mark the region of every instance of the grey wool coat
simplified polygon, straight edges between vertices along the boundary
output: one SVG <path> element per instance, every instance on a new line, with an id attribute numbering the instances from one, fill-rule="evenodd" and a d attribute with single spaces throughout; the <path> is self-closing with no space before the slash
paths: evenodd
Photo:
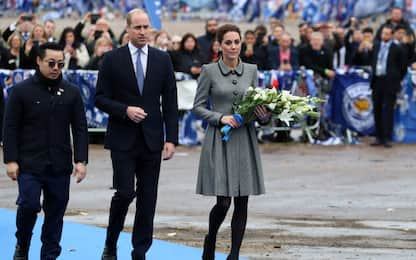
<path id="1" fill-rule="evenodd" d="M 221 115 L 233 115 L 233 107 L 243 96 L 249 86 L 257 87 L 257 69 L 256 65 L 244 63 L 240 61 L 236 69 L 232 72 L 225 64 L 221 58 L 217 63 L 204 65 L 198 80 L 198 87 L 194 102 L 193 112 L 209 122 L 202 148 L 200 158 L 196 192 L 203 195 L 235 197 L 239 196 L 258 195 L 265 192 L 261 162 L 255 130 L 253 123 L 243 125 L 236 129 L 232 129 L 230 140 L 226 142 L 222 141 L 220 130 L 222 126 L 220 122 Z M 211 108 L 206 108 L 209 102 Z"/>

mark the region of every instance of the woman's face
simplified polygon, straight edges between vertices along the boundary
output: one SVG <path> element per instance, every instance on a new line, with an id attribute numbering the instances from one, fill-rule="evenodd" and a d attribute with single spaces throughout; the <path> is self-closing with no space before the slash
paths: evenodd
<path id="1" fill-rule="evenodd" d="M 221 47 L 219 42 L 218 41 L 214 41 L 212 48 L 213 53 L 218 53 L 220 49 L 220 47 Z"/>
<path id="2" fill-rule="evenodd" d="M 190 51 L 194 50 L 195 46 L 196 46 L 196 42 L 195 41 L 192 37 L 188 37 L 184 43 L 184 46 L 185 50 Z"/>
<path id="3" fill-rule="evenodd" d="M 231 31 L 226 33 L 225 32 L 223 39 L 221 43 L 221 47 L 223 52 L 223 57 L 231 60 L 238 59 L 240 53 L 241 47 L 241 40 L 240 35 L 236 32 Z"/>
<path id="4" fill-rule="evenodd" d="M 38 26 L 34 28 L 33 35 L 34 33 L 33 38 L 36 40 L 41 40 L 43 38 L 44 34 L 44 29 L 42 27 Z"/>
<path id="5" fill-rule="evenodd" d="M 13 49 L 17 49 L 21 47 L 21 42 L 22 44 L 20 37 L 16 35 L 12 38 L 12 39 L 10 43 L 11 45 L 10 47 Z"/>
<path id="6" fill-rule="evenodd" d="M 65 37 L 65 41 L 66 45 L 72 45 L 74 43 L 75 39 L 74 33 L 70 32 L 68 32 Z"/>

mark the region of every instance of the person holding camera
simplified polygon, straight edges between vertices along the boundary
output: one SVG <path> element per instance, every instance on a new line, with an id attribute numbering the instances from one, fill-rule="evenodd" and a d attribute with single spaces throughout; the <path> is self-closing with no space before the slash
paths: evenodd
<path id="1" fill-rule="evenodd" d="M 371 64 L 373 52 L 373 48 L 374 32 L 372 28 L 368 27 L 367 27 L 363 29 L 362 30 L 362 40 L 353 58 L 352 63 L 353 66 L 370 66 Z"/>
<path id="2" fill-rule="evenodd" d="M 29 14 L 23 13 L 19 15 L 18 20 L 14 23 L 10 24 L 8 28 L 3 32 L 2 36 L 5 41 L 8 41 L 9 37 L 16 31 L 20 33 L 20 34 L 24 40 L 25 41 L 29 40 L 30 35 L 34 25 L 36 24 L 36 16 Z"/>
<path id="3" fill-rule="evenodd" d="M 73 27 L 66 27 L 63 31 L 60 38 L 59 44 L 64 47 L 65 65 L 64 69 L 76 70 L 77 69 L 84 68 L 88 63 L 90 58 L 86 46 L 82 43 L 76 41 L 75 33 Z"/>
<path id="4" fill-rule="evenodd" d="M 102 18 L 100 14 L 88 12 L 84 17 L 75 27 L 74 29 L 76 41 L 84 43 L 87 47 L 89 54 L 93 55 L 94 53 L 96 41 L 103 36 L 110 38 L 113 46 L 117 46 L 117 40 L 109 25 L 108 21 L 104 18 Z M 90 25 L 88 28 L 87 37 L 84 37 L 82 34 L 83 29 L 84 31 L 85 25 L 90 21 Z"/>
<path id="5" fill-rule="evenodd" d="M 39 24 L 36 24 L 33 28 L 33 29 L 30 35 L 30 38 L 24 43 L 23 50 L 22 65 L 21 67 L 24 69 L 35 69 L 36 67 L 36 59 L 39 46 L 47 42 L 46 34 L 43 26 Z"/>

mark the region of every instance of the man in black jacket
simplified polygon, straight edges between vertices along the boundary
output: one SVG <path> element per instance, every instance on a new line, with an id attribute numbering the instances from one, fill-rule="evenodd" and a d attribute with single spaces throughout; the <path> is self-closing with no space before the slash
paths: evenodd
<path id="1" fill-rule="evenodd" d="M 47 43 L 39 47 L 37 60 L 38 68 L 34 76 L 14 86 L 9 96 L 6 108 L 4 124 L 4 161 L 6 165 L 7 175 L 18 182 L 17 214 L 16 219 L 17 233 L 16 231 L 17 242 L 14 259 L 27 259 L 33 228 L 35 224 L 38 212 L 43 208 L 45 215 L 41 237 L 42 242 L 41 259 L 55 259 L 60 255 L 61 249 L 59 244 L 62 232 L 63 218 L 69 197 L 70 176 L 73 169 L 70 130 L 72 130 L 75 168 L 74 174 L 78 183 L 82 181 L 86 174 L 86 166 L 88 158 L 88 131 L 82 98 L 77 87 L 62 79 L 61 69 L 64 65 L 64 56 L 62 48 L 55 43 Z M 43 195 L 42 207 L 40 201 L 41 191 Z"/>
<path id="2" fill-rule="evenodd" d="M 383 145 L 387 148 L 391 147 L 392 132 L 393 130 L 394 109 L 398 92 L 401 90 L 401 81 L 406 74 L 407 64 L 407 60 L 404 52 L 401 46 L 400 46 L 393 41 L 393 28 L 387 25 L 382 28 L 381 35 L 381 42 L 376 43 L 373 50 L 372 65 L 371 63 L 373 75 L 371 81 L 371 85 L 373 99 L 374 115 L 376 130 L 376 141 L 371 145 L 376 146 Z"/>
<path id="3" fill-rule="evenodd" d="M 204 55 L 202 58 L 203 58 L 205 63 L 209 63 L 209 57 L 210 49 L 212 44 L 215 39 L 218 26 L 217 20 L 212 18 L 207 20 L 206 21 L 205 28 L 206 32 L 205 34 L 198 37 L 197 40 L 198 47 L 200 51 L 200 53 Z"/>

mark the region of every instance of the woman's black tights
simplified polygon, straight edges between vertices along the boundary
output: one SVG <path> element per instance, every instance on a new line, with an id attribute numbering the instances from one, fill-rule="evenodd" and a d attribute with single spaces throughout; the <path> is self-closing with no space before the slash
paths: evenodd
<path id="1" fill-rule="evenodd" d="M 214 259 L 216 238 L 218 231 L 226 216 L 228 210 L 231 204 L 231 197 L 217 196 L 217 203 L 212 209 L 210 213 L 209 220 L 209 227 L 208 234 L 205 238 L 204 247 L 203 259 Z M 227 259 L 231 260 L 238 259 L 240 249 L 244 235 L 246 227 L 247 218 L 247 214 L 248 196 L 244 196 L 240 197 L 234 197 L 234 210 L 231 223 L 231 239 L 232 237 L 231 246 L 231 250 L 230 254 Z"/>

